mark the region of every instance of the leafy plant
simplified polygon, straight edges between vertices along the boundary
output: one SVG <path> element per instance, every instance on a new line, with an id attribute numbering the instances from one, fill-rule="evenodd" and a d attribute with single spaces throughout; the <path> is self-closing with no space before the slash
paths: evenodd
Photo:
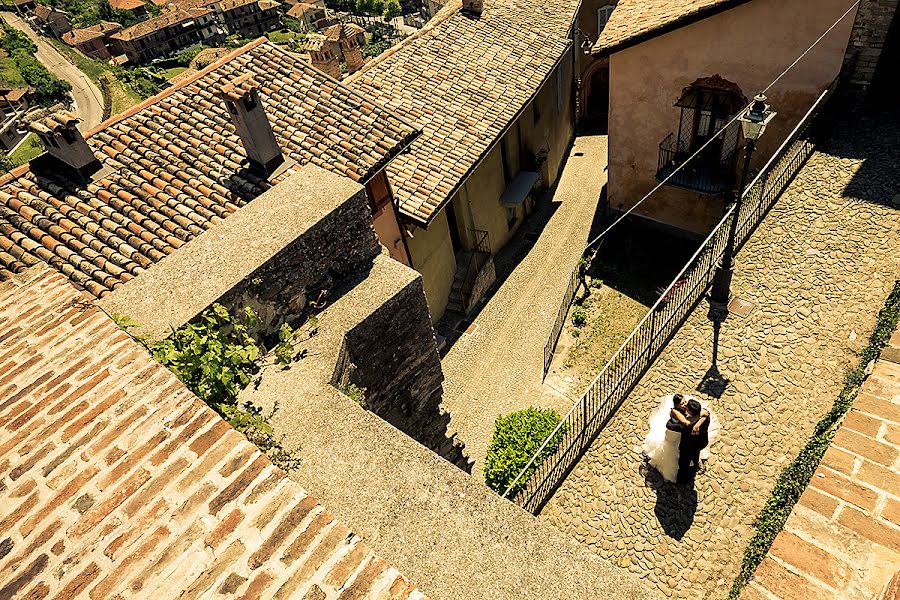
<path id="1" fill-rule="evenodd" d="M 340 391 L 363 408 L 367 407 L 365 395 L 366 391 L 366 388 L 360 387 L 352 383 L 346 383 L 340 387 Z"/>
<path id="2" fill-rule="evenodd" d="M 368 43 L 362 47 L 361 52 L 364 57 L 373 58 L 383 53 L 391 47 L 391 43 L 386 40 L 380 40 L 380 41 Z"/>
<path id="3" fill-rule="evenodd" d="M 559 414 L 551 409 L 530 408 L 512 413 L 497 418 L 483 469 L 486 484 L 502 495 L 561 421 Z M 536 468 L 552 453 L 557 449 L 567 428 L 564 424 L 545 447 L 535 461 L 510 490 L 513 495 L 522 489 Z"/>
<path id="4" fill-rule="evenodd" d="M 127 332 L 128 329 L 137 327 L 141 324 L 126 315 L 118 313 L 114 313 L 110 315 L 110 316 L 116 325 Z"/>
<path id="5" fill-rule="evenodd" d="M 294 331 L 287 323 L 283 323 L 279 329 L 278 334 L 279 342 L 274 350 L 277 363 L 283 366 L 289 365 L 294 357 L 294 349 L 291 341 Z"/>
<path id="6" fill-rule="evenodd" d="M 581 327 L 585 325 L 587 321 L 588 314 L 587 310 L 585 306 L 578 305 L 573 309 L 572 314 L 572 319 L 573 325 L 577 327 Z"/>
<path id="7" fill-rule="evenodd" d="M 170 337 L 156 344 L 151 348 L 154 358 L 174 372 L 185 385 L 269 456 L 273 463 L 286 470 L 294 469 L 298 461 L 297 449 L 289 450 L 283 447 L 283 437 L 276 437 L 268 421 L 277 409 L 277 405 L 269 415 L 263 415 L 261 409 L 248 403 L 237 405 L 237 396 L 250 382 L 253 376 L 258 372 L 262 349 L 249 332 L 259 321 L 253 309 L 246 308 L 239 318 L 234 318 L 222 304 L 214 304 L 205 310 L 195 322 L 189 323 L 174 331 Z M 114 320 L 124 328 L 137 326 L 136 322 L 122 315 L 113 315 Z M 289 341 L 293 331 L 284 325 L 279 332 L 279 338 L 292 351 Z"/>
<path id="8" fill-rule="evenodd" d="M 71 84 L 57 77 L 48 71 L 46 67 L 36 59 L 35 54 L 37 48 L 25 34 L 9 26 L 4 24 L 2 30 L 2 39 L 0 39 L 0 47 L 6 51 L 22 78 L 33 90 L 31 96 L 37 104 L 47 106 L 68 99 L 68 92 L 72 89 Z"/>
<path id="9" fill-rule="evenodd" d="M 398 0 L 387 0 L 384 4 L 383 14 L 383 18 L 387 21 L 391 21 L 396 18 L 400 16 L 401 12 L 401 8 Z"/>
<path id="10" fill-rule="evenodd" d="M 862 351 L 858 365 L 845 375 L 843 388 L 831 409 L 817 424 L 812 437 L 794 460 L 784 469 L 776 483 L 770 496 L 755 522 L 756 532 L 746 548 L 740 571 L 733 584 L 729 598 L 735 600 L 739 597 L 743 588 L 750 580 L 778 534 L 782 529 L 794 506 L 806 488 L 846 414 L 852 405 L 866 377 L 868 365 L 878 357 L 900 321 L 900 281 L 896 281 L 892 290 L 879 314 L 867 347 Z"/>
<path id="11" fill-rule="evenodd" d="M 240 390 L 250 383 L 252 376 L 259 370 L 256 361 L 262 356 L 262 351 L 248 331 L 257 324 L 257 316 L 250 308 L 246 309 L 240 319 L 234 319 L 222 304 L 215 304 L 204 312 L 196 322 L 187 324 L 172 333 L 170 337 L 156 344 L 152 349 L 155 358 L 175 372 L 183 382 L 202 399 L 218 410 L 217 405 L 234 403 Z"/>

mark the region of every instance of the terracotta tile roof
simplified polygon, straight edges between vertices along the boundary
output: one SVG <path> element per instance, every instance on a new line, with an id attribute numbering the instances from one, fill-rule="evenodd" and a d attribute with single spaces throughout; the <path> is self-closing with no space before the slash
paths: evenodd
<path id="1" fill-rule="evenodd" d="M 211 13 L 211 9 L 203 8 L 183 8 L 179 6 L 174 6 L 166 9 L 158 16 L 136 24 L 110 37 L 120 40 L 129 41 L 146 36 L 154 32 L 159 31 L 186 21 L 198 18 Z"/>
<path id="2" fill-rule="evenodd" d="M 15 87 L 11 88 L 4 88 L 0 90 L 0 94 L 6 101 L 14 102 L 19 100 L 26 95 L 29 91 L 29 87 Z"/>
<path id="3" fill-rule="evenodd" d="M 247 72 L 262 84 L 260 95 L 282 150 L 300 165 L 310 163 L 363 183 L 379 171 L 416 136 L 414 128 L 305 63 L 302 59 L 260 39 L 206 68 L 194 78 L 105 123 L 87 139 L 89 146 L 111 172 L 86 185 L 75 184 L 56 171 L 38 168 L 41 158 L 0 178 L 0 279 L 43 260 L 98 297 L 137 275 L 295 171 L 291 167 L 272 182 L 261 180 L 242 165 L 246 154 L 222 100 L 213 96 L 219 85 Z"/>
<path id="4" fill-rule="evenodd" d="M 306 12 L 311 12 L 322 11 L 322 9 L 314 5 L 300 2 L 293 5 L 287 12 L 287 16 L 294 18 L 302 17 Z"/>
<path id="5" fill-rule="evenodd" d="M 422 136 L 387 168 L 402 214 L 426 225 L 449 200 L 473 169 L 537 92 L 569 47 L 568 32 L 579 4 L 578 0 L 486 0 L 483 15 L 477 19 L 461 14 L 459 2 L 451 2 L 420 31 L 367 64 L 362 70 L 345 79 L 344 83 L 411 120 L 424 131 Z"/>
<path id="6" fill-rule="evenodd" d="M 60 103 L 55 106 L 31 112 L 27 115 L 25 120 L 30 131 L 37 133 L 44 134 L 54 132 L 59 132 L 65 129 L 75 127 L 80 120 L 75 114 L 67 109 Z"/>
<path id="7" fill-rule="evenodd" d="M 69 32 L 65 33 L 61 36 L 63 42 L 72 46 L 105 36 L 122 30 L 122 25 L 112 22 L 100 22 L 102 23 L 85 28 L 74 29 Z"/>
<path id="8" fill-rule="evenodd" d="M 301 598 L 333 599 L 339 598 L 424 598 L 423 594 L 335 517 L 199 399 L 66 280 L 48 268 L 24 282 L 0 282 L 0 533 L 0 597 L 123 598 L 141 597 L 158 599 L 224 597 Z"/>
<path id="9" fill-rule="evenodd" d="M 141 0 L 110 0 L 109 4 L 113 9 L 118 10 L 133 10 L 144 7 L 144 2 Z"/>
<path id="10" fill-rule="evenodd" d="M 270 0 L 210 0 L 203 3 L 204 5 L 209 6 L 217 4 L 223 12 L 228 12 L 247 5 L 253 4 L 257 4 L 260 10 L 267 10 L 281 5 L 277 2 L 274 2 Z"/>
<path id="11" fill-rule="evenodd" d="M 298 51 L 300 52 L 321 51 L 329 41 L 327 37 L 323 35 L 314 33 L 311 33 L 306 35 L 305 39 L 298 45 Z"/>
<path id="12" fill-rule="evenodd" d="M 620 0 L 611 14 L 609 20 L 603 30 L 593 51 L 596 54 L 608 54 L 675 29 L 745 2 L 749 0 Z"/>
<path id="13" fill-rule="evenodd" d="M 37 4 L 34 11 L 35 15 L 39 18 L 45 21 L 54 13 L 61 15 L 67 14 L 58 9 L 50 7 L 46 5 L 41 4 Z"/>
<path id="14" fill-rule="evenodd" d="M 365 29 L 354 23 L 339 23 L 326 28 L 322 33 L 330 41 L 339 41 L 342 37 L 349 38 L 365 32 Z"/>

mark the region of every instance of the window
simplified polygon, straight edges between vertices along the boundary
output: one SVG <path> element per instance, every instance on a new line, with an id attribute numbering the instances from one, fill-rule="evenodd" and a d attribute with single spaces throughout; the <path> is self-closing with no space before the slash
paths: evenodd
<path id="1" fill-rule="evenodd" d="M 675 105 L 682 108 L 677 140 L 677 152 L 682 153 L 693 153 L 702 147 L 722 129 L 731 117 L 744 107 L 748 102 L 738 86 L 717 76 L 700 79 L 684 90 L 681 97 Z M 717 162 L 730 159 L 736 150 L 739 134 L 739 123 L 732 123 L 727 130 L 706 147 L 703 154 L 707 160 Z"/>
<path id="2" fill-rule="evenodd" d="M 616 5 L 605 5 L 598 9 L 598 24 L 597 31 L 598 35 L 604 28 L 615 6 Z"/>
<path id="3" fill-rule="evenodd" d="M 674 106 L 682 108 L 677 131 L 670 133 L 660 144 L 659 167 L 656 179 L 670 185 L 698 192 L 704 195 L 718 196 L 727 192 L 732 187 L 737 146 L 740 136 L 740 126 L 736 121 L 724 128 L 731 118 L 746 106 L 747 100 L 737 85 L 717 76 L 698 79 L 684 90 Z M 688 166 L 681 167 L 687 158 L 696 154 Z"/>

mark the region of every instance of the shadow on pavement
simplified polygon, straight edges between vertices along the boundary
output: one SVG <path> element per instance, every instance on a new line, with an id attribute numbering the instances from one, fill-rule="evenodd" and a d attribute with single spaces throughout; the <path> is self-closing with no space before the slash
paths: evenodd
<path id="1" fill-rule="evenodd" d="M 658 471 L 645 462 L 641 465 L 640 470 L 644 477 L 645 484 L 655 492 L 657 497 L 654 513 L 658 521 L 667 535 L 676 540 L 681 540 L 693 524 L 698 502 L 698 494 L 692 485 L 676 484 L 666 481 Z"/>

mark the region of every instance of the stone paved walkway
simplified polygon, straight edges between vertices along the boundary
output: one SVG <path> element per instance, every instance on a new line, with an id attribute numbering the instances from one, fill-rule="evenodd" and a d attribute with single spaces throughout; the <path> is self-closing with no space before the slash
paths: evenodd
<path id="1" fill-rule="evenodd" d="M 900 211 L 890 204 L 900 190 L 898 122 L 859 124 L 855 130 L 843 131 L 825 148 L 814 154 L 739 256 L 733 291 L 756 307 L 745 319 L 730 317 L 723 327 L 719 367 L 731 382 L 720 399 L 710 399 L 724 425 L 724 437 L 714 449 L 706 471 L 698 476 L 695 490 L 663 483 L 655 471 L 646 472 L 640 448 L 648 417 L 663 395 L 677 390 L 692 392 L 708 368 L 712 334 L 704 303 L 697 308 L 646 377 L 619 410 L 542 512 L 543 517 L 605 557 L 653 582 L 667 597 L 725 597 L 738 568 L 755 519 L 783 466 L 795 456 L 840 390 L 843 374 L 867 338 L 893 281 L 900 276 Z"/>
<path id="2" fill-rule="evenodd" d="M 479 477 L 496 416 L 532 406 L 552 407 L 563 413 L 571 406 L 571 399 L 551 393 L 542 383 L 543 350 L 559 308 L 570 276 L 582 254 L 606 177 L 606 136 L 585 136 L 577 138 L 551 201 L 555 209 L 537 241 L 527 255 L 512 271 L 476 318 L 474 332 L 461 336 L 442 361 L 445 379 L 442 409 L 452 414 L 448 435 L 456 434 L 465 445 L 465 454 L 474 460 L 473 474 Z M 502 272 L 504 266 L 498 263 L 498 272 Z"/>

